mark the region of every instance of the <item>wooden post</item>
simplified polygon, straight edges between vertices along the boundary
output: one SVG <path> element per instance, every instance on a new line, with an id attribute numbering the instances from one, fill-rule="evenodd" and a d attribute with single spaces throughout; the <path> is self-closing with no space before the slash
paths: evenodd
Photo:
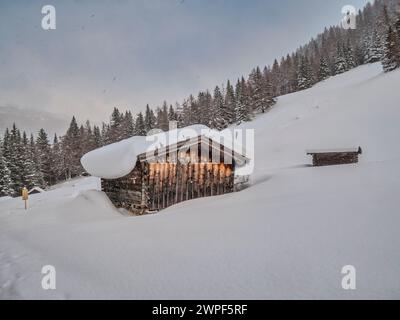
<path id="1" fill-rule="evenodd" d="M 25 210 L 27 210 L 27 204 L 28 198 L 29 196 L 28 191 L 26 187 L 23 187 L 22 192 L 22 199 L 24 202 Z"/>

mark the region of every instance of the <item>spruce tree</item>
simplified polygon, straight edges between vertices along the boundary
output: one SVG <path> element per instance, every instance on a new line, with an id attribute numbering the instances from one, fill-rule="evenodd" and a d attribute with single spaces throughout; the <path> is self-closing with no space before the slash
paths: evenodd
<path id="1" fill-rule="evenodd" d="M 21 178 L 23 185 L 29 189 L 36 186 L 40 187 L 44 187 L 43 182 L 42 176 L 35 163 L 35 158 L 31 155 L 30 143 L 24 130 L 22 137 L 22 143 L 23 149 L 22 153 L 23 163 L 21 169 Z"/>
<path id="2" fill-rule="evenodd" d="M 226 111 L 224 115 L 225 120 L 228 124 L 229 125 L 236 123 L 236 113 L 235 115 L 236 104 L 235 91 L 229 80 L 228 79 L 227 84 L 225 98 L 224 104 L 225 106 L 225 111 Z"/>
<path id="3" fill-rule="evenodd" d="M 168 120 L 171 121 L 177 121 L 178 119 L 177 114 L 172 105 L 173 104 L 171 104 L 168 111 Z"/>
<path id="4" fill-rule="evenodd" d="M 302 57 L 300 61 L 298 72 L 298 80 L 297 85 L 298 89 L 302 90 L 307 89 L 311 87 L 313 83 L 313 77 L 311 67 L 309 63 L 309 61 L 307 57 Z"/>
<path id="5" fill-rule="evenodd" d="M 51 150 L 47 134 L 43 128 L 39 130 L 39 132 L 36 141 L 36 148 L 38 156 L 40 168 L 40 172 L 42 173 L 44 181 L 46 186 L 54 184 L 54 178 L 52 170 Z"/>
<path id="6" fill-rule="evenodd" d="M 239 124 L 253 120 L 252 119 L 252 112 L 250 102 L 249 92 L 248 87 L 243 77 L 240 79 L 242 80 L 238 80 L 236 87 L 236 123 Z"/>
<path id="7" fill-rule="evenodd" d="M 134 122 L 133 117 L 131 111 L 126 111 L 123 119 L 122 126 L 122 138 L 125 139 L 132 137 L 134 134 Z M 93 134 L 93 142 L 95 145 L 95 138 Z"/>
<path id="8" fill-rule="evenodd" d="M 378 32 L 376 28 L 374 28 L 372 32 L 372 33 L 367 32 L 364 36 L 364 40 L 363 44 L 364 50 L 364 62 L 367 63 L 374 63 L 380 61 L 383 55 L 383 52 L 381 47 L 381 43 Z"/>
<path id="9" fill-rule="evenodd" d="M 323 57 L 320 58 L 319 73 L 318 78 L 321 82 L 322 81 L 330 77 L 331 75 L 331 71 L 329 67 L 325 58 Z"/>
<path id="10" fill-rule="evenodd" d="M 145 122 L 145 126 L 146 132 L 147 132 L 155 128 L 156 124 L 156 118 L 154 114 L 153 109 L 152 111 L 147 103 L 146 107 L 144 120 Z"/>
<path id="11" fill-rule="evenodd" d="M 14 191 L 12 187 L 12 183 L 10 175 L 10 171 L 7 166 L 6 164 L 6 160 L 0 152 L 0 197 L 7 196 L 12 196 L 14 195 Z"/>
<path id="12" fill-rule="evenodd" d="M 4 148 L 4 142 L 2 143 L 0 139 L 0 197 L 8 196 L 12 196 L 14 195 L 14 191 L 12 187 L 11 174 L 11 173 L 7 165 L 7 161 L 5 157 L 3 156 Z"/>
<path id="13" fill-rule="evenodd" d="M 63 175 L 64 171 L 63 166 L 64 168 L 64 161 L 62 153 L 62 149 L 61 144 L 58 138 L 57 134 L 56 133 L 53 139 L 53 142 L 51 150 L 52 156 L 52 169 L 54 178 L 54 182 L 56 183 L 63 179 Z"/>
<path id="14" fill-rule="evenodd" d="M 164 131 L 168 131 L 169 130 L 168 111 L 168 106 L 166 101 L 164 101 L 163 104 L 162 108 L 158 108 L 157 110 L 156 127 Z"/>
<path id="15" fill-rule="evenodd" d="M 23 165 L 23 157 L 21 141 L 21 135 L 19 130 L 14 123 L 9 137 L 5 137 L 8 141 L 8 147 L 5 151 L 6 160 L 8 164 L 8 167 L 10 171 L 10 175 L 12 183 L 12 187 L 15 193 L 16 194 L 20 194 L 21 189 L 23 186 L 22 176 L 21 173 L 21 169 Z"/>
<path id="16" fill-rule="evenodd" d="M 400 65 L 400 46 L 398 38 L 395 31 L 393 30 L 391 26 L 388 29 L 388 33 L 387 33 L 384 51 L 384 56 L 382 61 L 382 65 L 385 72 L 388 72 L 393 70 L 399 67 Z"/>
<path id="17" fill-rule="evenodd" d="M 344 46 L 339 43 L 338 42 L 337 47 L 335 61 L 335 75 L 337 75 L 345 72 L 348 70 L 347 63 L 346 59 Z"/>
<path id="18" fill-rule="evenodd" d="M 66 134 L 63 138 L 63 154 L 65 166 L 65 171 L 66 179 L 72 178 L 81 174 L 82 170 L 81 163 L 80 165 L 80 160 L 82 153 L 80 141 L 80 131 L 75 117 L 73 117 L 70 124 Z"/>
<path id="19" fill-rule="evenodd" d="M 35 186 L 44 187 L 45 187 L 45 185 L 42 172 L 40 170 L 40 162 L 38 156 L 38 154 L 36 148 L 35 140 L 33 134 L 30 135 L 29 148 L 29 156 L 33 161 L 35 170 L 36 180 Z"/>
<path id="20" fill-rule="evenodd" d="M 356 64 L 354 52 L 350 39 L 348 39 L 345 49 L 344 56 L 346 60 L 346 69 L 348 70 L 352 69 L 356 67 Z"/>
<path id="21" fill-rule="evenodd" d="M 140 112 L 137 117 L 135 123 L 135 135 L 140 136 L 146 136 L 147 132 L 146 131 L 144 120 L 144 118 L 142 112 Z"/>
<path id="22" fill-rule="evenodd" d="M 210 127 L 214 129 L 221 130 L 226 129 L 229 124 L 225 117 L 226 109 L 223 96 L 219 87 L 217 85 L 214 90 L 213 102 L 211 110 L 212 113 L 210 121 Z"/>
<path id="23" fill-rule="evenodd" d="M 95 144 L 96 148 L 103 146 L 103 141 L 100 129 L 98 126 L 94 126 L 93 128 L 93 132 Z M 134 134 L 134 131 L 133 132 Z"/>
<path id="24" fill-rule="evenodd" d="M 123 122 L 123 116 L 120 112 L 118 108 L 114 107 L 113 111 L 111 115 L 110 126 L 109 138 L 110 138 L 112 142 L 116 142 L 122 140 L 124 135 L 123 130 L 122 124 Z"/>

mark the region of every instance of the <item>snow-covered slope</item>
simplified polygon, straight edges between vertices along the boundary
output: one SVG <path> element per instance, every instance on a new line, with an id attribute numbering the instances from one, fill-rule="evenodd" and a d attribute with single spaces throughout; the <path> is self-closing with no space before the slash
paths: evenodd
<path id="1" fill-rule="evenodd" d="M 256 166 L 251 187 L 239 193 L 182 203 L 156 215 L 129 217 L 121 215 L 100 191 L 97 178 L 87 178 L 66 183 L 46 193 L 32 196 L 29 210 L 25 212 L 20 198 L 0 202 L 0 298 L 227 298 L 320 298 L 400 298 L 400 213 L 400 145 L 397 140 L 400 135 L 400 91 L 395 89 L 400 81 L 400 71 L 382 75 L 379 65 L 368 65 L 331 79 L 308 90 L 282 97 L 271 112 L 244 126 L 256 129 Z M 359 165 L 313 168 L 308 166 L 311 160 L 305 154 L 305 149 L 354 147 L 363 146 L 364 153 Z M 41 287 L 41 267 L 48 264 L 55 265 L 57 272 L 57 290 L 44 291 Z M 357 291 L 346 291 L 341 288 L 342 268 L 351 264 L 357 269 Z"/>

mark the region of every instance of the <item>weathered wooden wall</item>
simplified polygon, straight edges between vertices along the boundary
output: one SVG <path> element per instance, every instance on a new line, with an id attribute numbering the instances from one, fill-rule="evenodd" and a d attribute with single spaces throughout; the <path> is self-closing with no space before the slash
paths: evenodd
<path id="1" fill-rule="evenodd" d="M 113 204 L 118 208 L 124 208 L 132 212 L 136 213 L 140 213 L 140 206 L 142 202 L 142 184 L 143 174 L 140 162 L 137 162 L 135 169 L 131 173 L 124 177 L 117 179 L 102 179 L 101 182 L 102 191 L 104 191 L 110 199 Z"/>
<path id="2" fill-rule="evenodd" d="M 160 210 L 180 202 L 197 198 L 212 196 L 233 192 L 234 186 L 233 164 L 225 164 L 201 163 L 183 165 L 181 164 L 156 164 L 152 164 L 148 164 L 149 168 L 148 200 L 147 206 L 151 210 Z"/>
<path id="3" fill-rule="evenodd" d="M 191 159 L 187 164 L 183 164 L 168 155 L 165 162 L 150 161 L 150 162 L 142 160 L 137 162 L 134 170 L 128 175 L 122 178 L 113 180 L 102 179 L 102 189 L 108 196 L 114 205 L 119 208 L 124 208 L 135 214 L 143 214 L 149 211 L 157 211 L 168 207 L 174 204 L 184 201 L 197 198 L 213 196 L 233 192 L 234 190 L 234 163 L 213 163 L 211 157 L 211 152 L 208 158 L 200 160 L 200 147 L 199 154 L 191 155 L 189 150 L 187 156 Z M 223 160 L 222 151 L 219 159 Z"/>
<path id="4" fill-rule="evenodd" d="M 319 167 L 320 166 L 327 166 L 338 165 L 347 164 L 358 163 L 358 160 L 359 154 L 354 152 L 355 153 L 325 153 L 313 154 L 313 166 Z"/>

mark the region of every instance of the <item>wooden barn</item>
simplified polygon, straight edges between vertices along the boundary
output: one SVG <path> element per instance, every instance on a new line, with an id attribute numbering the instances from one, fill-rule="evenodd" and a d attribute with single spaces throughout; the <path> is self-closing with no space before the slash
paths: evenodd
<path id="1" fill-rule="evenodd" d="M 82 158 L 82 164 L 88 172 L 101 178 L 101 187 L 116 207 L 126 209 L 135 214 L 143 214 L 161 210 L 177 203 L 197 198 L 214 196 L 234 192 L 235 172 L 236 168 L 244 166 L 248 163 L 249 159 L 241 153 L 234 152 L 224 144 L 207 135 L 203 135 L 196 130 L 196 134 L 178 139 L 172 139 L 172 143 L 161 144 L 156 147 L 152 148 L 142 141 L 146 137 L 134 137 L 104 148 L 103 149 L 111 148 L 106 152 L 93 151 Z M 96 169 L 96 157 L 101 157 L 105 154 L 114 159 L 103 159 L 111 166 L 124 166 L 128 162 L 126 158 L 131 158 L 131 165 L 121 172 L 108 174 L 109 170 L 104 170 L 107 174 L 101 173 L 102 169 Z M 122 152 L 123 148 L 128 150 L 126 153 Z M 128 152 L 135 149 L 135 152 Z"/>
<path id="2" fill-rule="evenodd" d="M 362 151 L 361 146 L 357 148 L 340 149 L 322 150 L 311 150 L 307 151 L 307 155 L 311 155 L 313 158 L 313 166 L 318 167 L 323 166 L 342 165 L 347 164 L 358 163 L 359 159 L 359 155 L 361 155 Z"/>

